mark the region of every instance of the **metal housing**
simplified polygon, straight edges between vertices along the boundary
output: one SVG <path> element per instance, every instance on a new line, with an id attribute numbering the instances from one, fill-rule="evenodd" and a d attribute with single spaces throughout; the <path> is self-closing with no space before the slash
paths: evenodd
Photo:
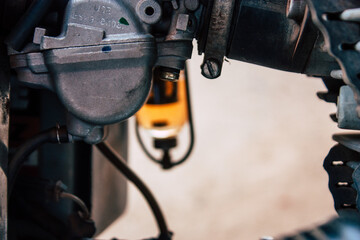
<path id="1" fill-rule="evenodd" d="M 157 53 L 154 37 L 148 33 L 147 18 L 145 23 L 140 20 L 144 14 L 139 12 L 151 7 L 154 11 L 154 16 L 161 14 L 161 10 L 156 1 L 122 1 L 118 0 L 100 1 L 73 0 L 68 3 L 61 35 L 57 37 L 47 36 L 45 29 L 37 28 L 34 35 L 34 45 L 26 48 L 21 53 L 13 52 L 12 61 L 12 66 L 18 72 L 19 80 L 33 87 L 45 87 L 55 92 L 70 114 L 69 132 L 92 143 L 101 141 L 103 134 L 97 127 L 122 121 L 133 115 L 144 103 L 148 95 L 151 86 L 152 68 L 155 64 Z"/>

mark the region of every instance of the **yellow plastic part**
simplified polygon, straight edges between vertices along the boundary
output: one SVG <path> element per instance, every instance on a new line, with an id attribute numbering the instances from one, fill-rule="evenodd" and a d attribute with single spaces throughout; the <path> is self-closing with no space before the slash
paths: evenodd
<path id="1" fill-rule="evenodd" d="M 175 137 L 180 131 L 188 119 L 186 84 L 184 71 L 181 70 L 179 80 L 176 82 L 166 82 L 161 84 L 165 85 L 165 89 L 163 89 L 163 93 L 162 97 L 168 97 L 173 94 L 174 89 L 178 90 L 176 91 L 177 98 L 175 102 L 169 103 L 163 103 L 159 104 L 149 103 L 152 98 L 156 97 L 153 87 L 149 96 L 148 101 L 138 112 L 136 116 L 137 121 L 140 127 L 147 130 L 153 138 L 160 139 Z M 154 81 L 164 81 L 159 79 L 154 79 Z"/>

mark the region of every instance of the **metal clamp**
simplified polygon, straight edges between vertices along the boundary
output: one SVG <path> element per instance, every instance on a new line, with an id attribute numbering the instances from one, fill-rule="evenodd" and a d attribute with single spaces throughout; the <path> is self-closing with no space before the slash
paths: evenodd
<path id="1" fill-rule="evenodd" d="M 216 78 L 220 76 L 224 57 L 226 53 L 226 50 L 229 36 L 232 17 L 235 4 L 235 0 L 214 0 L 210 21 L 205 50 L 204 59 L 203 63 L 201 67 L 202 71 L 202 75 L 207 78 L 212 79 Z"/>

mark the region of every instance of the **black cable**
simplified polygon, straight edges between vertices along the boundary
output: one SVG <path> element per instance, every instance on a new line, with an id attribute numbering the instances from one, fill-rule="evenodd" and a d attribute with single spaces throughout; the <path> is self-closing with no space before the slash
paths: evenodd
<path id="1" fill-rule="evenodd" d="M 58 126 L 58 127 L 51 128 L 40 133 L 26 142 L 21 146 L 19 148 L 15 154 L 12 158 L 9 163 L 8 174 L 8 188 L 9 196 L 11 196 L 15 181 L 21 167 L 26 160 L 29 155 L 43 144 L 48 142 L 53 143 L 64 143 L 69 142 L 68 131 L 67 133 L 66 127 L 62 127 Z"/>
<path id="2" fill-rule="evenodd" d="M 188 75 L 187 71 L 187 67 L 185 64 L 185 72 L 186 92 L 188 115 L 189 124 L 190 138 L 190 142 L 189 147 L 187 151 L 183 157 L 179 160 L 177 161 L 171 162 L 171 166 L 174 166 L 179 165 L 186 161 L 187 159 L 190 155 L 193 149 L 195 140 L 195 136 L 193 124 L 192 110 L 191 105 L 191 99 L 190 95 Z M 155 158 L 147 149 L 144 143 L 141 138 L 141 136 L 139 130 L 139 125 L 138 121 L 136 121 L 135 130 L 138 141 L 145 154 L 153 161 L 157 163 L 162 164 L 162 161 Z"/>
<path id="3" fill-rule="evenodd" d="M 7 37 L 6 42 L 9 46 L 18 51 L 21 51 L 24 46 L 36 27 L 47 13 L 53 1 L 51 0 L 34 0 L 31 5 L 23 16 L 19 21 L 11 32 L 9 36 Z"/>
<path id="4" fill-rule="evenodd" d="M 86 219 L 86 220 L 90 219 L 90 217 L 91 215 L 89 210 L 83 200 L 81 199 L 77 196 L 73 194 L 66 192 L 61 192 L 59 197 L 62 198 L 66 198 L 71 200 L 75 202 L 82 210 L 82 218 Z"/>
<path id="5" fill-rule="evenodd" d="M 171 232 L 169 232 L 165 219 L 159 206 L 156 200 L 149 189 L 145 184 L 127 165 L 122 157 L 118 154 L 113 149 L 107 142 L 103 142 L 96 145 L 96 146 L 101 152 L 120 172 L 130 181 L 136 186 L 143 195 L 147 201 L 155 217 L 160 231 L 160 235 L 159 239 L 163 240 L 167 240 L 171 239 Z"/>

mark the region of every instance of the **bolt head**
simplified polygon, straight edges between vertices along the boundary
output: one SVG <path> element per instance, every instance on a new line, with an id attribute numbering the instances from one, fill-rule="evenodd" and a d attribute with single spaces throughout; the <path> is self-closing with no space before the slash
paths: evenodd
<path id="1" fill-rule="evenodd" d="M 202 71 L 202 75 L 206 77 L 206 78 L 213 79 L 219 77 L 221 73 L 221 70 L 219 62 L 215 59 L 208 59 L 204 61 L 204 62 L 201 66 Z"/>
<path id="2" fill-rule="evenodd" d="M 160 79 L 167 81 L 175 82 L 179 80 L 179 73 L 166 71 L 162 71 L 160 74 Z"/>

